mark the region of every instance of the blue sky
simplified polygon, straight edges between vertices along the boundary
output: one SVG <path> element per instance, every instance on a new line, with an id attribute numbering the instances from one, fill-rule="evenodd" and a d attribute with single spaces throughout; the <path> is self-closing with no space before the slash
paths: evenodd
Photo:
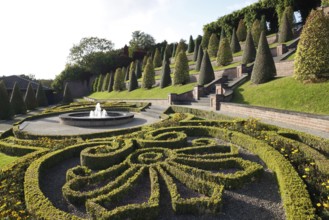
<path id="1" fill-rule="evenodd" d="M 2 0 L 0 4 L 1 33 L 0 38 L 0 75 L 27 74 L 33 74 L 39 79 L 52 79 L 64 69 L 70 48 L 84 37 L 97 37 L 109 39 L 115 44 L 115 48 L 120 48 L 129 43 L 133 31 L 140 30 L 153 36 L 158 43 L 166 40 L 171 43 L 183 39 L 188 40 L 191 34 L 194 38 L 202 33 L 203 25 L 216 20 L 219 17 L 258 1 L 258 0 L 182 0 L 27 0 Z"/>

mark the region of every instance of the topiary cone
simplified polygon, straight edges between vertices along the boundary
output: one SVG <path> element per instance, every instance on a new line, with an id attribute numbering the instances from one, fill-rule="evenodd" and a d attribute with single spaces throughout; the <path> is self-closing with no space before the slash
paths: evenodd
<path id="1" fill-rule="evenodd" d="M 200 45 L 198 51 L 198 55 L 195 68 L 196 71 L 200 71 L 201 65 L 201 64 L 203 57 L 204 51 L 203 53 L 202 45 Z"/>
<path id="2" fill-rule="evenodd" d="M 10 101 L 6 87 L 3 81 L 0 81 L 0 119 L 2 120 L 11 119 L 13 115 L 12 107 L 11 106 Z"/>
<path id="3" fill-rule="evenodd" d="M 202 60 L 199 77 L 198 81 L 198 85 L 204 85 L 209 83 L 215 79 L 214 71 L 213 70 L 209 56 L 207 51 L 206 49 Z"/>
<path id="4" fill-rule="evenodd" d="M 37 108 L 38 107 L 37 105 L 37 101 L 35 97 L 35 93 L 32 87 L 32 85 L 30 82 L 28 85 L 24 99 L 25 105 L 26 103 L 27 110 L 32 110 Z"/>
<path id="5" fill-rule="evenodd" d="M 247 37 L 243 52 L 242 59 L 242 64 L 246 64 L 250 63 L 254 61 L 256 56 L 256 51 L 253 39 L 250 31 L 248 31 Z"/>
<path id="6" fill-rule="evenodd" d="M 231 44 L 230 45 L 232 53 L 235 53 L 241 51 L 241 47 L 237 37 L 236 34 L 235 28 L 234 27 L 231 40 Z"/>
<path id="7" fill-rule="evenodd" d="M 11 96 L 10 101 L 10 103 L 12 107 L 14 114 L 26 114 L 27 109 L 21 93 L 18 84 L 15 82 Z"/>
<path id="8" fill-rule="evenodd" d="M 160 84 L 160 88 L 164 88 L 171 85 L 172 81 L 171 80 L 170 72 L 171 72 L 170 68 L 169 63 L 168 61 L 164 59 L 162 67 L 162 70 Z"/>

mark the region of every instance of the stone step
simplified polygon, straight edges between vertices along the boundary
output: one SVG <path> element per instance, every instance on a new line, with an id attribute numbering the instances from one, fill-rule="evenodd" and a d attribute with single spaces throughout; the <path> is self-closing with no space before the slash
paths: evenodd
<path id="1" fill-rule="evenodd" d="M 149 109 L 158 110 L 163 112 L 169 107 L 167 106 L 155 105 L 151 105 L 149 108 Z"/>
<path id="2" fill-rule="evenodd" d="M 192 102 L 191 105 L 194 106 L 205 106 L 209 107 L 210 106 L 210 102 Z"/>
<path id="3" fill-rule="evenodd" d="M 160 118 L 160 114 L 152 112 L 144 111 L 142 111 L 141 114 L 146 116 L 158 119 Z"/>

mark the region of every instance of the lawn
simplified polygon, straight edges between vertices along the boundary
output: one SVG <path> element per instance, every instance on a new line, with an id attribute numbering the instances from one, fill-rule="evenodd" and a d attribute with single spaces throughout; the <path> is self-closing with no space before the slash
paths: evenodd
<path id="1" fill-rule="evenodd" d="M 295 57 L 296 53 L 291 54 L 288 58 L 287 56 L 286 60 L 291 61 L 295 59 Z"/>
<path id="2" fill-rule="evenodd" d="M 0 151 L 0 169 L 1 169 L 6 165 L 17 159 L 17 157 L 10 156 L 2 153 Z"/>
<path id="3" fill-rule="evenodd" d="M 197 83 L 189 83 L 189 84 L 178 86 L 171 86 L 161 89 L 160 87 L 156 87 L 149 90 L 143 89 L 142 88 L 129 92 L 127 90 L 120 92 L 98 92 L 94 93 L 89 96 L 90 98 L 103 99 L 167 99 L 169 93 L 175 93 L 179 94 L 192 90 L 193 88 Z"/>
<path id="4" fill-rule="evenodd" d="M 259 85 L 253 85 L 249 82 L 234 90 L 234 95 L 233 102 L 247 104 L 257 106 L 261 106 L 295 111 L 319 114 L 329 114 L 328 96 L 329 92 L 329 82 L 312 84 L 304 84 L 290 77 L 286 77 L 284 78 L 279 78 L 267 83 Z"/>

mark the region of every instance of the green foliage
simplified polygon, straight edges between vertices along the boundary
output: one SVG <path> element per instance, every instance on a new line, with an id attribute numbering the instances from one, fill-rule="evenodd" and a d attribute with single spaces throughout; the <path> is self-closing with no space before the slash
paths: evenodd
<path id="1" fill-rule="evenodd" d="M 209 31 L 204 29 L 204 34 L 202 38 L 201 45 L 201 46 L 203 49 L 207 49 L 208 47 L 209 41 L 211 34 Z"/>
<path id="2" fill-rule="evenodd" d="M 11 107 L 12 105 L 13 113 L 16 114 L 26 114 L 27 109 L 26 108 L 25 101 L 24 103 L 23 97 L 20 91 L 20 89 L 17 83 L 18 82 L 15 82 L 11 96 L 10 101 Z"/>
<path id="3" fill-rule="evenodd" d="M 288 18 L 288 14 L 286 13 L 284 13 L 282 19 L 281 18 L 280 31 L 278 43 L 283 43 L 292 40 L 293 38 L 292 26 L 291 26 L 289 21 Z"/>
<path id="4" fill-rule="evenodd" d="M 234 27 L 233 31 L 230 45 L 232 53 L 235 53 L 241 51 L 241 47 L 236 34 L 235 28 Z"/>
<path id="5" fill-rule="evenodd" d="M 252 36 L 256 46 L 257 45 L 258 45 L 260 37 L 262 30 L 261 24 L 259 20 L 257 19 L 253 22 L 252 29 Z"/>
<path id="6" fill-rule="evenodd" d="M 175 58 L 177 58 L 180 53 L 180 52 L 184 52 L 185 54 L 187 47 L 187 46 L 184 41 L 185 40 L 180 40 L 180 42 L 179 42 L 175 52 Z"/>
<path id="7" fill-rule="evenodd" d="M 198 55 L 198 51 L 202 41 L 202 37 L 200 35 L 196 38 L 195 43 L 193 58 L 193 61 L 197 61 Z"/>
<path id="8" fill-rule="evenodd" d="M 244 48 L 243 53 L 242 60 L 242 64 L 246 64 L 250 63 L 254 61 L 256 56 L 256 51 L 254 42 L 250 31 L 248 31 L 247 37 Z"/>
<path id="9" fill-rule="evenodd" d="M 295 58 L 294 69 L 294 75 L 296 79 L 303 81 L 303 80 L 312 81 L 317 81 L 320 79 L 329 79 L 329 68 L 328 64 L 329 60 L 329 16 L 325 16 L 322 11 L 312 11 L 306 22 L 302 31 Z"/>
<path id="10" fill-rule="evenodd" d="M 36 99 L 39 107 L 43 107 L 48 106 L 48 101 L 45 93 L 43 89 L 43 87 L 41 83 L 39 83 L 36 94 Z"/>
<path id="11" fill-rule="evenodd" d="M 136 76 L 135 71 L 137 66 L 136 63 L 138 61 L 134 61 L 130 63 L 129 72 L 129 78 L 131 74 L 134 73 Z"/>
<path id="12" fill-rule="evenodd" d="M 188 83 L 190 79 L 189 76 L 189 71 L 188 60 L 185 52 L 183 51 L 178 54 L 174 72 L 173 81 L 173 85 L 178 85 L 182 84 L 183 85 Z"/>
<path id="13" fill-rule="evenodd" d="M 329 6 L 329 0 L 322 0 L 321 2 L 321 6 L 325 7 Z"/>
<path id="14" fill-rule="evenodd" d="M 114 83 L 115 73 L 114 72 L 110 72 L 110 76 L 109 85 L 107 89 L 108 92 L 112 92 L 113 90 Z"/>
<path id="15" fill-rule="evenodd" d="M 219 41 L 217 36 L 214 32 L 209 39 L 208 52 L 210 57 L 214 57 L 216 56 L 218 51 Z"/>
<path id="16" fill-rule="evenodd" d="M 133 52 L 139 50 L 143 50 L 147 51 L 151 49 L 155 44 L 155 39 L 150 35 L 146 33 L 139 31 L 134 31 L 132 34 L 132 38 L 129 42 L 129 51 L 131 56 Z"/>
<path id="17" fill-rule="evenodd" d="M 97 87 L 97 91 L 100 92 L 102 91 L 103 80 L 104 78 L 102 74 L 100 74 L 98 78 Z"/>
<path id="18" fill-rule="evenodd" d="M 64 104 L 68 104 L 72 102 L 73 102 L 73 98 L 69 87 L 69 83 L 66 83 L 64 91 L 62 103 Z M 106 91 L 105 89 L 104 91 Z"/>
<path id="19" fill-rule="evenodd" d="M 121 68 L 118 68 L 115 73 L 113 89 L 115 91 L 122 91 L 126 89 L 125 85 L 124 76 L 125 76 L 124 73 L 123 73 Z"/>
<path id="20" fill-rule="evenodd" d="M 274 78 L 276 74 L 276 68 L 274 62 L 267 40 L 264 30 L 261 34 L 260 40 L 258 46 L 257 55 L 256 53 L 256 58 L 251 76 L 251 81 L 255 84 L 259 84 L 267 82 Z"/>
<path id="21" fill-rule="evenodd" d="M 93 92 L 97 92 L 97 86 L 99 78 L 99 76 L 95 77 L 95 79 L 93 81 L 92 86 L 92 90 Z"/>
<path id="22" fill-rule="evenodd" d="M 160 84 L 160 88 L 164 88 L 171 85 L 172 81 L 171 80 L 171 75 L 170 77 L 171 70 L 169 64 L 169 63 L 164 57 L 162 68 Z"/>
<path id="23" fill-rule="evenodd" d="M 38 107 L 37 102 L 35 95 L 35 93 L 32 87 L 31 83 L 28 84 L 28 85 L 24 99 L 24 101 L 26 105 L 27 110 L 32 110 Z"/>
<path id="24" fill-rule="evenodd" d="M 140 61 L 138 60 L 136 60 L 135 74 L 136 74 L 137 79 L 141 78 L 142 76 L 142 65 Z"/>
<path id="25" fill-rule="evenodd" d="M 171 57 L 175 57 L 176 55 L 176 50 L 177 44 L 175 43 L 173 43 L 173 46 L 172 53 Z"/>
<path id="26" fill-rule="evenodd" d="M 237 35 L 238 41 L 242 41 L 242 42 L 246 40 L 247 34 L 247 29 L 246 27 L 243 19 L 240 19 L 236 33 Z"/>
<path id="27" fill-rule="evenodd" d="M 128 91 L 130 92 L 138 88 L 138 83 L 136 75 L 134 72 L 131 72 L 129 77 L 130 81 L 129 79 L 129 84 Z"/>
<path id="28" fill-rule="evenodd" d="M 188 48 L 187 52 L 190 53 L 194 52 L 195 43 L 194 42 L 192 35 L 191 35 L 189 39 Z"/>
<path id="29" fill-rule="evenodd" d="M 104 81 L 103 79 L 102 91 L 107 91 L 108 87 L 109 87 L 110 75 L 108 72 L 105 76 Z"/>
<path id="30" fill-rule="evenodd" d="M 233 56 L 232 51 L 230 47 L 228 39 L 225 36 L 221 41 L 219 48 L 219 52 L 220 51 L 217 56 L 217 62 L 218 66 L 225 66 L 229 64 L 233 61 Z"/>
<path id="31" fill-rule="evenodd" d="M 198 85 L 205 85 L 209 83 L 215 79 L 215 77 L 211 62 L 208 53 L 206 49 L 202 60 L 199 77 L 198 81 Z"/>
<path id="32" fill-rule="evenodd" d="M 147 64 L 144 70 L 142 78 L 142 88 L 147 89 L 151 89 L 152 87 L 155 83 L 155 73 L 153 65 L 151 59 L 149 59 Z"/>
<path id="33" fill-rule="evenodd" d="M 261 27 L 261 31 L 265 31 L 266 34 L 268 30 L 267 31 L 266 17 L 265 15 L 262 15 L 260 23 Z"/>
<path id="34" fill-rule="evenodd" d="M 161 66 L 162 62 L 161 54 L 160 53 L 158 48 L 156 48 L 155 54 L 153 60 L 153 66 L 156 68 Z"/>
<path id="35" fill-rule="evenodd" d="M 129 71 L 126 66 L 123 66 L 122 69 L 123 74 L 124 72 L 125 78 L 124 76 L 124 81 L 128 81 L 129 79 Z"/>
<path id="36" fill-rule="evenodd" d="M 200 70 L 201 65 L 204 53 L 203 48 L 202 50 L 202 45 L 200 45 L 198 50 L 198 54 L 196 64 L 195 70 L 198 71 Z"/>
<path id="37" fill-rule="evenodd" d="M 142 69 L 143 71 L 146 65 L 148 60 L 148 56 L 146 54 L 143 58 L 142 65 Z"/>

